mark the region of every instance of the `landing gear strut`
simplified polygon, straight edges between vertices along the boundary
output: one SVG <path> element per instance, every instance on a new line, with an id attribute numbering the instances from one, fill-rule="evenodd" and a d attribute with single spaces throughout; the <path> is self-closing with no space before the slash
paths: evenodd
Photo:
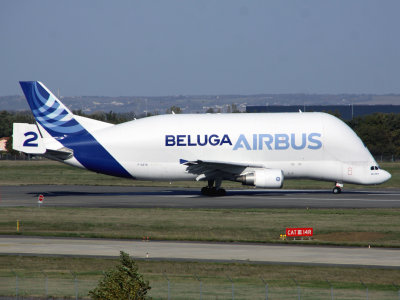
<path id="1" fill-rule="evenodd" d="M 210 196 L 225 196 L 226 194 L 226 190 L 220 187 L 221 185 L 222 180 L 221 179 L 217 179 L 215 180 L 208 180 L 208 184 L 207 186 L 202 188 L 201 190 L 201 194 L 203 195 Z M 215 183 L 215 187 L 214 185 Z"/>
<path id="2" fill-rule="evenodd" d="M 336 182 L 335 185 L 335 186 L 332 191 L 334 195 L 335 194 L 340 194 L 342 190 L 343 186 L 343 184 L 341 183 Z"/>

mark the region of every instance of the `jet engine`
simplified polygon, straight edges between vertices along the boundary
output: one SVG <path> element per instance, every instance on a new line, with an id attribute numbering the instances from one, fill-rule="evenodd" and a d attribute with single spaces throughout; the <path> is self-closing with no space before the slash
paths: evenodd
<path id="1" fill-rule="evenodd" d="M 244 185 L 250 185 L 254 186 L 258 188 L 281 188 L 283 184 L 284 178 L 282 170 L 278 169 L 259 169 L 242 175 L 237 177 L 236 181 L 240 182 Z"/>

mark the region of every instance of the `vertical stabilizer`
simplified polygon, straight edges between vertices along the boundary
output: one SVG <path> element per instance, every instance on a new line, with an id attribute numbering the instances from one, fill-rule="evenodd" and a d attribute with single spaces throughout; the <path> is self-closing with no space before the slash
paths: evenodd
<path id="1" fill-rule="evenodd" d="M 74 117 L 73 113 L 50 92 L 41 82 L 31 81 L 19 82 L 23 90 L 29 105 L 36 120 L 51 136 L 57 139 L 66 135 L 78 135 L 84 133 L 85 129 L 82 126 Z"/>
<path id="2" fill-rule="evenodd" d="M 103 145 L 106 141 L 99 141 L 90 133 L 97 127 L 101 129 L 112 125 L 102 122 L 90 121 L 86 118 L 76 116 L 49 90 L 40 82 L 36 81 L 25 81 L 20 83 L 27 100 L 34 116 L 39 125 L 40 130 L 44 129 L 48 134 L 60 144 L 60 148 L 64 147 L 73 151 L 73 158 L 77 160 L 81 165 L 90 170 L 115 176 L 133 178 L 126 170 Z"/>

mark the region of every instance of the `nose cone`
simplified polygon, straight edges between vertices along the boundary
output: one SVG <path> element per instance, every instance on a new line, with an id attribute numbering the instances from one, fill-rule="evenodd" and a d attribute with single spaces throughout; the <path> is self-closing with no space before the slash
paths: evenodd
<path id="1" fill-rule="evenodd" d="M 389 180 L 390 178 L 391 180 L 391 174 L 388 172 L 384 170 L 380 170 L 380 177 L 382 181 L 380 182 L 383 183 Z"/>
<path id="2" fill-rule="evenodd" d="M 378 169 L 380 170 L 370 170 L 372 171 L 368 174 L 367 179 L 364 183 L 365 184 L 370 185 L 374 185 L 381 184 L 387 181 L 391 178 L 391 174 L 388 172 L 382 169 Z"/>

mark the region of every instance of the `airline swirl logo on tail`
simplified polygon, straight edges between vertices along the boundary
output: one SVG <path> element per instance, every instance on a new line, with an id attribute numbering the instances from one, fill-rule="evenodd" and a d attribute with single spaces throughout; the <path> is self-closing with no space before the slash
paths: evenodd
<path id="1" fill-rule="evenodd" d="M 53 136 L 77 134 L 86 130 L 73 118 L 73 114 L 49 91 L 37 82 L 31 82 L 30 86 L 29 97 L 27 97 L 33 113 L 37 121 L 47 130 L 52 133 Z"/>

